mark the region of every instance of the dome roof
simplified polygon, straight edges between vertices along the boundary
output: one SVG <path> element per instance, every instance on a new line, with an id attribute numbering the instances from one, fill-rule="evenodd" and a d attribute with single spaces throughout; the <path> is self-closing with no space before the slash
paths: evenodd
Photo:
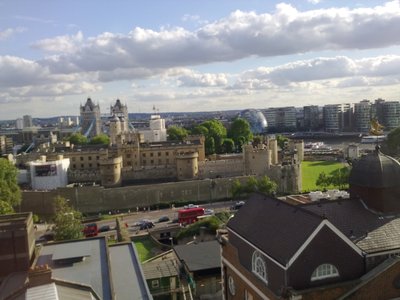
<path id="1" fill-rule="evenodd" d="M 376 188 L 381 188 L 398 187 L 400 182 L 400 163 L 393 158 L 380 152 L 378 147 L 373 153 L 364 156 L 356 162 L 354 163 L 350 173 L 349 182 L 350 186 L 358 186 Z"/>
<path id="2" fill-rule="evenodd" d="M 243 111 L 239 114 L 241 118 L 242 118 L 246 119 L 249 123 L 253 134 L 258 134 L 265 133 L 267 129 L 267 121 L 264 115 L 260 110 L 254 109 L 248 109 Z"/>

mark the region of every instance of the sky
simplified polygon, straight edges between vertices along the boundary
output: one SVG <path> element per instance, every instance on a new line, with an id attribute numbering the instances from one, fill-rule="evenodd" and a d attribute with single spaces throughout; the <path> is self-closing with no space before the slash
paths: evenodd
<path id="1" fill-rule="evenodd" d="M 37 117 L 79 115 L 79 107 L 89 97 L 99 105 L 102 113 L 109 113 L 111 105 L 118 99 L 127 104 L 129 113 L 152 112 L 154 106 L 160 112 L 211 111 L 290 106 L 320 105 L 340 103 L 355 103 L 365 99 L 373 100 L 379 98 L 389 101 L 400 101 L 400 1 L 349 1 L 311 0 L 278 2 L 261 0 L 149 0 L 145 1 L 113 0 L 72 0 L 66 1 L 44 0 L 0 0 L 0 120 L 14 119 L 27 114 Z"/>

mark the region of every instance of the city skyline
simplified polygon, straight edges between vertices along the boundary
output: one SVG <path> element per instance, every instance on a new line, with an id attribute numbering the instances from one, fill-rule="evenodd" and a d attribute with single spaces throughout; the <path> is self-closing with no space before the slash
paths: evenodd
<path id="1" fill-rule="evenodd" d="M 388 101 L 399 101 L 400 63 L 400 1 L 372 1 L 354 2 L 319 0 L 281 2 L 249 1 L 204 1 L 200 2 L 156 1 L 141 3 L 95 1 L 55 3 L 46 0 L 39 3 L 24 1 L 0 2 L 0 120 L 10 120 L 28 114 L 34 117 L 48 117 L 79 114 L 79 106 L 89 97 L 99 104 L 103 114 L 117 98 L 128 105 L 130 113 L 151 112 L 154 105 L 162 112 L 237 110 L 252 108 L 356 103 L 364 99 L 372 100 L 382 98 Z"/>

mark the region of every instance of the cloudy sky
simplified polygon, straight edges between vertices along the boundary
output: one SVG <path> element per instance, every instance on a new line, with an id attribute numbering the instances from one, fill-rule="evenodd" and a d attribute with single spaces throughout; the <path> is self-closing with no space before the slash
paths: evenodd
<path id="1" fill-rule="evenodd" d="M 118 98 L 128 105 L 129 112 L 151 112 L 154 104 L 161 112 L 182 111 L 202 111 L 306 105 L 350 102 L 354 103 L 364 99 L 400 100 L 400 1 L 349 1 L 311 0 L 279 2 L 260 0 L 157 0 L 139 1 L 75 0 L 65 1 L 43 0 L 0 0 L 0 119 L 12 119 L 27 114 L 37 117 L 79 115 L 79 105 L 89 97 L 100 104 L 102 113 L 108 113 L 110 105 Z"/>

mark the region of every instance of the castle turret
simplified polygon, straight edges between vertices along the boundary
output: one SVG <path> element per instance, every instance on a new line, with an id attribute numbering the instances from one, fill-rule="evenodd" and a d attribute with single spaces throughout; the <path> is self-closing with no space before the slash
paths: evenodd
<path id="1" fill-rule="evenodd" d="M 116 145 L 117 143 L 117 138 L 121 133 L 121 124 L 120 119 L 116 116 L 115 116 L 110 119 L 109 129 L 110 135 L 110 141 L 111 145 Z"/>
<path id="2" fill-rule="evenodd" d="M 187 153 L 182 153 L 177 155 L 176 157 L 177 175 L 177 179 L 180 180 L 192 180 L 198 178 L 198 153 L 196 152 L 189 152 Z"/>
<path id="3" fill-rule="evenodd" d="M 121 186 L 122 180 L 121 176 L 122 162 L 122 158 L 123 157 L 119 156 L 117 157 L 104 159 L 100 161 L 101 184 L 105 187 L 116 187 Z"/>

